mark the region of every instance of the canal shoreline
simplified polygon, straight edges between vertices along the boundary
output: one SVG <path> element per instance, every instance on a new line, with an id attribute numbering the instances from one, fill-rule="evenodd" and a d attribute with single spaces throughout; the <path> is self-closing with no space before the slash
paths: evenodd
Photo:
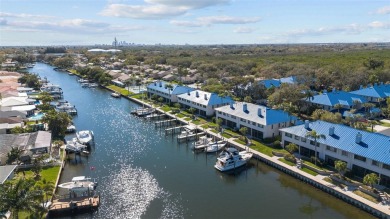
<path id="1" fill-rule="evenodd" d="M 246 146 L 236 142 L 230 139 L 226 139 L 230 145 L 242 150 L 247 150 L 253 154 L 253 158 L 281 171 L 299 180 L 333 196 L 343 201 L 369 213 L 377 217 L 390 219 L 390 210 L 388 205 L 377 206 L 378 204 L 371 203 L 371 202 L 351 192 L 342 190 L 342 189 L 317 177 L 311 175 L 307 173 L 300 171 L 298 172 L 296 166 L 290 166 L 278 160 L 278 157 L 275 156 L 274 159 L 263 154 Z M 187 121 L 176 116 L 168 112 L 166 112 L 156 107 L 156 111 L 169 117 L 177 120 L 184 124 L 192 124 L 191 122 Z M 134 98 L 130 96 L 126 96 L 121 94 L 121 96 L 131 101 L 146 107 L 153 107 L 153 106 L 141 100 Z M 207 129 L 202 129 L 207 135 L 212 136 L 218 139 L 224 138 L 222 136 Z M 102 85 L 99 85 L 110 91 L 115 92 L 114 90 Z M 194 123 L 193 125 L 197 127 Z"/>

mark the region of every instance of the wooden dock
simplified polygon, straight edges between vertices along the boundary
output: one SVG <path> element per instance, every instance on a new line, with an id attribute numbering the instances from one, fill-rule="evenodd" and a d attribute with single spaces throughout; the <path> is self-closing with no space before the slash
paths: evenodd
<path id="1" fill-rule="evenodd" d="M 166 117 L 166 115 L 164 114 L 150 114 L 152 115 L 148 115 L 144 118 L 151 120 L 160 119 Z"/>
<path id="2" fill-rule="evenodd" d="M 156 128 L 161 127 L 171 126 L 177 124 L 179 121 L 176 119 L 169 119 L 171 120 L 167 120 L 159 121 L 155 122 L 155 126 Z"/>
<path id="3" fill-rule="evenodd" d="M 190 141 L 195 140 L 199 137 L 197 136 L 202 136 L 206 134 L 205 132 L 201 132 L 199 133 L 194 133 L 182 134 L 178 136 L 177 137 L 177 141 L 179 142 L 186 141 Z"/>
<path id="4" fill-rule="evenodd" d="M 100 203 L 100 198 L 99 194 L 94 196 L 85 196 L 74 198 L 69 198 L 57 199 L 53 200 L 53 202 L 48 208 L 50 217 L 51 216 L 59 215 L 63 216 L 65 214 L 74 214 L 83 212 L 96 210 L 99 207 Z"/>

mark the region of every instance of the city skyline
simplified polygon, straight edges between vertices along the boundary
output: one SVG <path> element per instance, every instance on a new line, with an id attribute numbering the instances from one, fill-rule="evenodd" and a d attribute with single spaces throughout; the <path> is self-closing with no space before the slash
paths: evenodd
<path id="1" fill-rule="evenodd" d="M 196 1 L 184 0 L 83 0 L 79 1 L 39 0 L 32 1 L 22 0 L 5 0 L 1 2 L 0 17 L 0 46 L 73 45 L 111 44 L 115 36 L 120 41 L 137 44 L 267 44 L 304 43 L 345 43 L 368 42 L 389 42 L 390 36 L 390 4 L 387 0 L 365 1 L 344 0 L 316 1 L 298 0 L 294 1 L 282 0 L 271 1 L 235 0 L 200 0 Z"/>

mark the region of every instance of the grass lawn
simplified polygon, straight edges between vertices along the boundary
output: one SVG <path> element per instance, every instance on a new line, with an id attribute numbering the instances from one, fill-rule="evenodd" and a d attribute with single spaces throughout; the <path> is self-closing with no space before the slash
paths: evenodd
<path id="1" fill-rule="evenodd" d="M 309 169 L 305 167 L 304 167 L 302 168 L 301 169 L 301 170 L 309 174 L 314 176 L 318 175 L 318 173 Z"/>
<path id="2" fill-rule="evenodd" d="M 260 142 L 253 140 L 251 140 L 252 143 L 251 148 L 264 154 L 268 156 L 273 157 L 274 155 L 272 153 L 273 150 L 276 151 L 284 153 L 289 153 L 283 149 L 276 149 L 266 145 Z"/>
<path id="3" fill-rule="evenodd" d="M 190 118 L 184 118 L 185 121 L 190 121 L 192 119 Z"/>
<path id="4" fill-rule="evenodd" d="M 285 158 L 279 158 L 278 160 L 286 164 L 291 166 L 295 166 L 295 164 L 294 163 L 284 159 Z"/>
<path id="5" fill-rule="evenodd" d="M 222 132 L 222 135 L 223 137 L 228 139 L 231 138 L 232 138 L 232 136 L 224 132 L 223 134 Z"/>
<path id="6" fill-rule="evenodd" d="M 315 168 L 321 170 L 327 170 L 323 168 L 315 165 L 315 164 L 312 163 L 307 161 L 303 161 L 304 164 Z"/>
<path id="7" fill-rule="evenodd" d="M 352 192 L 355 193 L 355 194 L 360 196 L 364 198 L 377 204 L 379 203 L 376 198 L 373 197 L 365 193 L 360 191 L 361 190 L 356 190 Z"/>
<path id="8" fill-rule="evenodd" d="M 126 89 L 113 85 L 109 85 L 108 88 L 120 93 L 125 96 L 129 96 L 127 95 L 132 94 L 134 93 L 130 92 Z"/>
<path id="9" fill-rule="evenodd" d="M 170 107 L 166 105 L 162 106 L 161 108 L 159 108 L 165 112 L 171 111 L 171 107 Z"/>
<path id="10" fill-rule="evenodd" d="M 382 122 L 380 122 L 380 124 L 381 126 L 390 127 L 390 123 Z"/>

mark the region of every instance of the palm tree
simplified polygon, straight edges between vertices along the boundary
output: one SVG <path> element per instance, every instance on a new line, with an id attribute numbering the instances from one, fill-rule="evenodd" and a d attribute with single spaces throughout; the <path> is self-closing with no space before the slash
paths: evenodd
<path id="1" fill-rule="evenodd" d="M 171 104 L 171 92 L 173 88 L 173 85 L 172 84 L 168 84 L 164 87 L 166 87 L 167 90 L 168 88 L 169 96 L 169 107 Z"/>
<path id="2" fill-rule="evenodd" d="M 371 173 L 366 175 L 365 175 L 363 179 L 363 183 L 370 186 L 372 189 L 373 187 L 373 185 L 379 181 L 379 179 L 378 175 L 374 174 L 376 173 Z"/>
<path id="3" fill-rule="evenodd" d="M 43 212 L 44 208 L 40 204 L 39 200 L 42 200 L 42 192 L 34 188 L 35 181 L 32 179 L 19 179 L 12 183 L 8 181 L 2 185 L 0 185 L 0 209 L 10 209 L 13 219 L 18 219 L 18 213 L 22 211 L 35 212 Z"/>
<path id="4" fill-rule="evenodd" d="M 326 139 L 326 136 L 322 134 L 317 133 L 315 130 L 310 130 L 312 131 L 307 132 L 305 136 L 306 137 L 314 140 L 315 154 L 315 165 L 317 165 L 317 139 Z"/>
<path id="5" fill-rule="evenodd" d="M 368 120 L 368 123 L 371 128 L 371 132 L 374 132 L 374 129 L 375 125 L 379 125 L 380 123 L 378 121 L 374 120 Z"/>
<path id="6" fill-rule="evenodd" d="M 335 160 L 334 166 L 335 164 L 335 168 L 339 173 L 342 178 L 343 177 L 345 172 L 347 168 L 347 163 L 343 161 L 339 160 L 337 160 L 336 162 Z"/>
<path id="7" fill-rule="evenodd" d="M 344 108 L 343 107 L 342 104 L 338 103 L 334 105 L 334 109 L 337 109 L 340 114 L 340 109 Z"/>

